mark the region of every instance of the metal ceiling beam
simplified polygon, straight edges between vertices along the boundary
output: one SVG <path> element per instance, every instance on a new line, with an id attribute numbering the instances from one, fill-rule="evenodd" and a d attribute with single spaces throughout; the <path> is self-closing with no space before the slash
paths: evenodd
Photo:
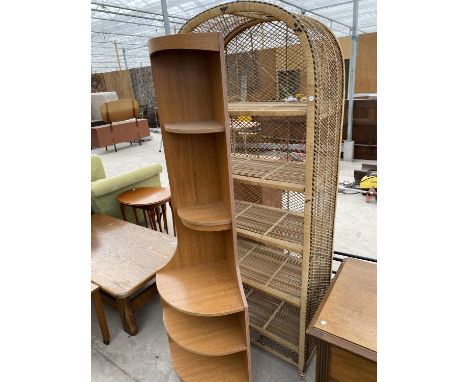
<path id="1" fill-rule="evenodd" d="M 110 40 L 106 41 L 91 41 L 92 44 L 96 44 L 94 43 L 101 44 L 107 44 L 112 43 L 113 45 L 113 40 Z M 140 46 L 142 45 L 133 43 L 127 42 L 122 42 L 121 40 L 120 44 L 124 44 L 133 46 L 142 47 Z"/>
<path id="2" fill-rule="evenodd" d="M 124 23 L 131 24 L 131 25 L 148 26 L 156 28 L 161 26 L 162 25 L 158 25 L 146 23 L 133 22 L 129 21 L 121 20 L 106 18 L 102 18 L 94 16 L 92 16 L 92 19 L 107 21 Z"/>
<path id="3" fill-rule="evenodd" d="M 152 38 L 153 36 L 144 35 L 134 34 L 130 34 L 114 32 L 95 31 L 91 30 L 93 31 L 90 32 L 98 34 L 111 35 L 126 36 L 144 38 Z"/>
<path id="4" fill-rule="evenodd" d="M 348 25 L 330 18 L 319 14 L 315 12 L 312 10 L 305 9 L 298 5 L 284 0 L 279 0 L 283 3 L 294 7 L 300 10 L 302 14 L 309 13 L 319 18 L 326 20 L 330 23 L 330 29 L 333 29 L 340 32 L 345 33 L 343 31 L 333 28 L 333 24 L 339 25 L 347 29 L 347 34 L 352 35 L 352 27 Z M 367 33 L 363 31 L 359 32 L 365 33 Z"/>
<path id="5" fill-rule="evenodd" d="M 91 4 L 103 7 L 108 7 L 125 10 L 142 13 L 155 15 L 158 16 L 163 16 L 163 14 L 153 12 L 145 10 L 127 7 L 122 7 L 124 6 L 110 4 L 106 3 L 94 2 L 92 0 Z M 173 16 L 169 15 L 170 18 L 179 19 L 184 21 L 188 21 L 188 19 L 186 18 L 181 17 L 177 16 Z"/>
<path id="6" fill-rule="evenodd" d="M 340 3 L 331 4 L 314 8 L 310 9 L 310 11 L 314 11 L 326 9 L 332 8 L 334 7 L 353 3 L 353 0 L 349 0 L 349 1 L 340 2 Z"/>
<path id="7" fill-rule="evenodd" d="M 163 22 L 163 19 L 154 17 L 143 16 L 141 15 L 136 15 L 125 13 L 111 11 L 104 9 L 98 9 L 94 8 L 90 10 L 93 12 L 96 12 L 115 15 L 122 16 L 130 18 L 134 18 L 150 20 L 159 22 Z M 184 25 L 186 23 L 180 21 L 170 20 L 171 23 L 180 25 Z"/>

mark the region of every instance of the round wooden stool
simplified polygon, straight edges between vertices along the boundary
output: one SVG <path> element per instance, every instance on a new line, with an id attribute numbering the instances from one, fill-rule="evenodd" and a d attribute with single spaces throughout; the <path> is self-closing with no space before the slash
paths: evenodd
<path id="1" fill-rule="evenodd" d="M 161 221 L 164 218 L 164 230 L 169 234 L 168 227 L 166 205 L 167 202 L 171 208 L 173 223 L 174 235 L 176 235 L 175 224 L 171 200 L 171 193 L 169 188 L 159 187 L 142 187 L 129 190 L 122 193 L 118 196 L 122 217 L 126 222 L 125 209 L 126 206 L 132 207 L 136 223 L 139 224 L 136 208 L 142 209 L 145 221 L 145 225 L 148 226 L 147 215 L 152 229 L 157 230 L 157 223 L 160 231 L 163 232 Z"/>

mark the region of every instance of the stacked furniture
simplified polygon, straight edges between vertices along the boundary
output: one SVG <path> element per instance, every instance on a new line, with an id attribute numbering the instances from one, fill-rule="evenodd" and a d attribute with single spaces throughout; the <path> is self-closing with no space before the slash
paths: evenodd
<path id="1" fill-rule="evenodd" d="M 106 177 L 105 170 L 100 156 L 93 154 L 91 157 L 91 207 L 93 213 L 108 215 L 117 218 L 122 218 L 120 205 L 118 200 L 118 196 L 125 191 L 132 189 L 143 187 L 161 187 L 160 174 L 162 171 L 162 166 L 156 163 L 119 175 L 112 177 Z M 134 214 L 128 214 L 127 220 L 137 224 L 137 220 L 143 221 L 144 217 L 142 211 L 136 210 L 137 219 Z"/>
<path id="2" fill-rule="evenodd" d="M 356 96 L 353 105 L 353 121 L 352 140 L 355 142 L 354 147 L 354 158 L 358 159 L 377 160 L 377 97 L 369 96 L 361 98 Z M 346 137 L 348 121 L 348 100 L 345 101 L 343 128 L 343 137 Z"/>
<path id="3" fill-rule="evenodd" d="M 116 143 L 128 142 L 132 145 L 132 140 L 137 140 L 141 146 L 141 138 L 150 135 L 148 122 L 147 119 L 139 119 L 140 109 L 138 102 L 133 99 L 122 99 L 103 103 L 100 105 L 101 116 L 102 120 L 109 124 L 91 127 L 91 147 L 94 148 L 106 147 L 110 145 L 114 145 L 114 150 L 117 152 Z"/>
<path id="4" fill-rule="evenodd" d="M 277 6 L 258 2 L 233 2 L 217 6 L 194 17 L 181 28 L 180 33 L 221 32 L 224 38 L 230 121 L 232 163 L 238 240 L 238 256 L 249 309 L 251 339 L 254 344 L 297 366 L 302 373 L 313 356 L 316 341 L 306 334 L 306 326 L 313 316 L 330 283 L 333 246 L 333 237 L 343 112 L 344 82 L 344 67 L 341 49 L 334 35 L 321 23 L 304 15 L 292 14 Z"/>
<path id="5" fill-rule="evenodd" d="M 183 381 L 251 381 L 247 305 L 243 291 L 238 267 L 230 158 L 222 34 L 216 33 L 203 33 L 160 37 L 149 41 L 152 70 L 164 142 L 178 241 L 176 254 L 169 264 L 157 273 L 156 279 L 163 306 L 164 323 L 168 334 L 173 366 Z"/>
<path id="6" fill-rule="evenodd" d="M 91 120 L 93 121 L 97 121 L 102 120 L 101 114 L 100 110 L 101 104 L 111 101 L 118 100 L 118 98 L 117 94 L 114 90 L 113 92 L 103 92 L 91 93 Z"/>

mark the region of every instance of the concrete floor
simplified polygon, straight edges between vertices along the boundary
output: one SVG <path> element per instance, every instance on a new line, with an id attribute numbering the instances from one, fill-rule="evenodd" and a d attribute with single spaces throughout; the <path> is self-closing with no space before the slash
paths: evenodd
<path id="1" fill-rule="evenodd" d="M 163 382 L 180 381 L 171 365 L 167 338 L 162 319 L 162 312 L 159 298 L 155 298 L 135 315 L 140 332 L 133 338 L 123 331 L 118 314 L 111 307 L 105 306 L 111 337 L 110 345 L 103 345 L 98 324 L 94 312 L 91 314 L 92 320 L 92 382 L 130 382 L 135 381 L 148 382 L 152 381 Z M 339 251 L 376 258 L 376 232 L 377 204 L 366 204 L 364 196 L 357 194 L 339 194 L 336 215 L 334 248 Z M 161 175 L 161 182 L 164 187 L 169 185 L 164 153 L 158 152 L 161 135 L 152 133 L 153 140 L 143 143 L 141 147 L 124 143 L 117 145 L 118 152 L 96 149 L 91 152 L 102 156 L 107 176 L 111 177 L 153 163 L 161 163 L 164 169 Z M 252 346 L 252 364 L 253 378 L 254 382 L 315 381 L 315 363 L 311 363 L 303 379 L 299 376 L 295 367 L 254 346 Z M 363 161 L 347 162 L 341 161 L 339 181 L 353 180 L 353 170 L 360 168 L 362 163 L 377 163 L 373 161 Z M 172 234 L 172 221 L 169 225 Z"/>

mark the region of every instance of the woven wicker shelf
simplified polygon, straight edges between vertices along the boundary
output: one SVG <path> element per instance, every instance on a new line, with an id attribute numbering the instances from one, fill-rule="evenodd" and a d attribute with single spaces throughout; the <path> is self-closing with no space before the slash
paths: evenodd
<path id="1" fill-rule="evenodd" d="M 343 115 L 344 75 L 343 57 L 338 41 L 330 30 L 320 22 L 305 15 L 291 13 L 276 5 L 253 1 L 237 1 L 215 6 L 190 19 L 179 31 L 183 34 L 218 31 L 224 34 L 231 159 L 234 191 L 239 267 L 244 287 L 251 290 L 248 300 L 250 317 L 250 331 L 252 343 L 297 366 L 300 373 L 304 373 L 314 353 L 315 340 L 304 331 L 316 311 L 330 282 L 333 253 L 334 226 Z M 278 102 L 292 97 L 308 100 L 305 102 Z"/>
<path id="2" fill-rule="evenodd" d="M 304 184 L 305 180 L 305 164 L 302 162 L 297 162 L 277 160 L 232 156 L 233 179 L 247 184 L 258 185 L 272 188 L 297 192 L 304 192 L 305 188 Z"/>
<path id="3" fill-rule="evenodd" d="M 246 344 L 245 333 L 241 325 L 240 317 L 237 315 L 230 315 L 226 317 L 203 317 L 187 315 L 179 312 L 169 307 L 165 307 L 163 313 L 165 327 L 171 339 L 183 348 L 197 354 L 211 356 L 215 356 L 226 355 L 246 350 Z M 218 338 L 223 338 L 223 341 L 219 341 Z"/>
<path id="4" fill-rule="evenodd" d="M 224 132 L 225 130 L 224 126 L 213 120 L 206 121 L 195 121 L 191 122 L 177 123 L 165 124 L 165 130 L 172 133 L 185 134 L 200 134 L 213 133 Z"/>
<path id="5" fill-rule="evenodd" d="M 169 339 L 169 343 L 172 357 L 172 364 L 174 368 L 183 381 L 188 382 L 222 381 L 231 382 L 245 382 L 249 381 L 248 373 L 243 360 L 243 353 L 239 353 L 223 356 L 212 357 L 195 354 L 185 350 Z"/>
<path id="6" fill-rule="evenodd" d="M 295 253 L 302 254 L 303 248 L 303 214 L 278 208 L 242 201 L 235 201 L 236 213 L 236 227 L 237 233 L 244 237 L 255 240 L 281 248 L 284 248 Z"/>
<path id="7" fill-rule="evenodd" d="M 185 208 L 179 208 L 177 211 L 179 217 L 184 225 L 189 228 L 200 231 L 218 231 L 230 229 L 232 225 L 232 221 L 230 215 L 230 211 L 221 203 Z"/>
<path id="8" fill-rule="evenodd" d="M 230 103 L 228 105 L 229 116 L 281 116 L 285 117 L 298 116 L 306 116 L 306 103 L 300 102 L 238 102 Z"/>
<path id="9" fill-rule="evenodd" d="M 244 240 L 238 238 L 238 253 L 240 265 L 241 276 L 244 284 L 255 288 L 289 303 L 300 308 L 301 276 L 302 261 L 298 256 L 290 254 L 283 250 L 275 249 Z"/>
<path id="10" fill-rule="evenodd" d="M 250 326 L 259 333 L 269 338 L 294 352 L 298 352 L 299 334 L 299 308 L 291 306 L 285 302 L 253 289 L 252 292 L 246 294 L 247 300 L 249 307 L 249 316 Z"/>
<path id="11" fill-rule="evenodd" d="M 158 289 L 161 297 L 167 304 L 175 309 L 191 315 L 206 316 L 220 316 L 243 311 L 244 309 L 242 299 L 238 291 L 238 286 L 237 282 L 234 278 L 233 273 L 226 261 L 219 261 L 191 267 L 169 270 L 163 270 L 157 273 L 156 277 Z"/>

